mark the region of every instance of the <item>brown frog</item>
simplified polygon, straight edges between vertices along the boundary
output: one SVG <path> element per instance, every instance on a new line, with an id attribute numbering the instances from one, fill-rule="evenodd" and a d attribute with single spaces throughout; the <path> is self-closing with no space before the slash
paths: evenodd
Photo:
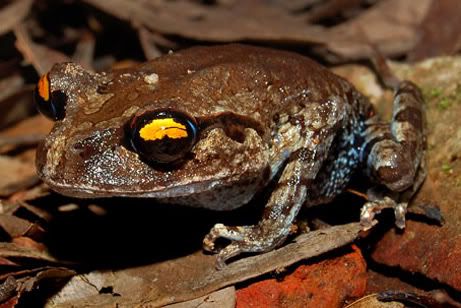
<path id="1" fill-rule="evenodd" d="M 270 182 L 276 181 L 258 225 L 238 226 L 215 225 L 204 240 L 204 249 L 215 250 L 214 241 L 221 236 L 232 242 L 218 253 L 218 266 L 223 266 L 226 260 L 243 252 L 261 252 L 270 250 L 284 242 L 302 205 L 310 206 L 328 202 L 343 191 L 354 173 L 361 170 L 377 185 L 385 188 L 384 197 L 366 203 L 361 212 L 361 221 L 366 229 L 375 223 L 374 214 L 387 207 L 395 208 L 397 226 L 404 228 L 407 199 L 402 200 L 396 192 L 415 192 L 424 177 L 422 166 L 424 149 L 424 117 L 421 93 L 415 85 L 407 81 L 400 82 L 395 95 L 393 119 L 390 125 L 379 120 L 368 100 L 346 81 L 309 59 L 294 53 L 241 45 L 225 45 L 213 47 L 197 47 L 170 54 L 132 68 L 103 73 L 90 72 L 73 63 L 56 64 L 39 82 L 35 92 L 35 98 L 40 111 L 56 121 L 54 128 L 39 148 L 37 154 L 38 175 L 54 190 L 65 195 L 84 198 L 122 196 L 152 198 L 162 201 L 222 211 L 235 209 L 247 203 Z"/>

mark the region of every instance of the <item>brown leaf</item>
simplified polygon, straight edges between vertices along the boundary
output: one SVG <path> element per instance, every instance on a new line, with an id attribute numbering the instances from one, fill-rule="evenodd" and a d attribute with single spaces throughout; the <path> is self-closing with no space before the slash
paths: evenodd
<path id="1" fill-rule="evenodd" d="M 54 63 L 61 62 L 67 62 L 71 60 L 65 55 L 55 50 L 53 50 L 43 45 L 38 44 L 33 42 L 24 24 L 20 24 L 15 27 L 14 31 L 16 38 L 16 45 L 17 49 L 21 52 L 26 61 L 32 64 L 37 72 L 42 75 L 49 71 Z"/>
<path id="2" fill-rule="evenodd" d="M 192 300 L 185 302 L 173 304 L 165 306 L 165 308 L 190 308 L 192 307 L 209 308 L 219 307 L 224 308 L 234 308 L 236 304 L 235 293 L 235 287 L 231 286 L 214 292 L 208 295 Z"/>
<path id="3" fill-rule="evenodd" d="M 4 280 L 10 276 L 14 277 L 18 280 L 22 278 L 23 277 L 30 277 L 34 276 L 38 273 L 56 267 L 44 266 L 40 266 L 42 267 L 37 267 L 29 269 L 22 269 L 5 273 L 0 275 L 0 280 Z"/>
<path id="4" fill-rule="evenodd" d="M 27 218 L 31 217 L 33 219 L 38 218 L 48 222 L 51 218 L 51 214 L 45 210 L 22 201 L 17 202 L 0 200 L 0 213 L 6 215 L 14 215 L 19 210 L 25 210 L 27 214 Z"/>
<path id="5" fill-rule="evenodd" d="M 26 248 L 17 245 L 13 243 L 0 242 L 0 257 L 9 258 L 26 258 L 43 261 L 52 262 L 57 262 L 57 260 L 52 256 L 45 251 L 39 251 L 34 249 Z"/>
<path id="6" fill-rule="evenodd" d="M 206 295 L 223 287 L 237 283 L 292 264 L 300 260 L 312 257 L 349 243 L 356 238 L 361 228 L 358 223 L 332 227 L 328 229 L 310 232 L 299 236 L 293 242 L 271 252 L 241 259 L 230 264 L 224 269 L 220 271 L 215 269 L 215 255 L 205 255 L 201 252 L 166 262 L 107 272 L 96 271 L 75 277 L 56 295 L 47 304 L 58 307 L 66 307 L 73 304 L 102 306 L 119 304 L 124 305 L 134 305 L 142 303 L 146 305 L 159 306 L 192 299 Z M 117 297 L 106 293 L 101 295 L 100 290 L 110 288 Z"/>
<path id="7" fill-rule="evenodd" d="M 377 46 L 382 53 L 388 56 L 403 54 L 414 46 L 418 38 L 418 27 L 428 10 L 432 0 L 420 0 L 416 6 L 413 0 L 382 0 L 359 16 L 332 28 L 328 34 L 328 40 L 325 41 L 326 47 L 332 54 L 329 60 L 333 61 L 344 60 L 353 60 L 363 58 L 368 58 L 370 42 Z"/>
<path id="8" fill-rule="evenodd" d="M 394 291 L 386 291 L 384 292 L 370 294 L 361 298 L 346 306 L 345 308 L 392 308 L 415 307 L 447 308 L 454 307 L 460 307 L 461 305 L 447 296 L 445 292 L 439 292 L 419 294 L 410 292 Z"/>
<path id="9" fill-rule="evenodd" d="M 46 246 L 44 244 L 37 242 L 32 239 L 31 238 L 22 236 L 23 237 L 19 237 L 13 238 L 12 243 L 20 247 L 21 247 L 38 251 L 42 252 L 46 250 Z"/>
<path id="10" fill-rule="evenodd" d="M 9 196 L 8 201 L 13 203 L 22 202 L 33 200 L 42 197 L 46 196 L 51 193 L 49 188 L 46 184 L 42 183 L 38 185 L 23 191 L 19 191 Z M 37 216 L 45 220 L 49 220 L 51 214 L 39 208 L 31 206 L 27 204 L 21 204 L 25 207 L 31 212 L 32 212 Z"/>
<path id="11" fill-rule="evenodd" d="M 16 267 L 20 265 L 12 261 L 5 258 L 0 258 L 0 266 L 12 266 Z"/>
<path id="12" fill-rule="evenodd" d="M 0 80 L 0 109 L 2 112 L 0 115 L 0 129 L 25 118 L 35 111 L 35 107 L 31 104 L 32 98 L 32 90 L 30 86 L 24 85 L 25 81 L 18 73 L 14 72 L 8 77 Z"/>
<path id="13" fill-rule="evenodd" d="M 16 25 L 20 23 L 29 12 L 31 6 L 33 2 L 32 0 L 17 0 L 10 3 L 10 4 L 2 8 L 0 12 L 0 21 L 1 19 L 0 28 L 0 36 L 7 32 L 13 29 Z"/>
<path id="14" fill-rule="evenodd" d="M 461 1 L 457 0 L 446 0 L 442 1 L 433 1 L 428 12 L 421 25 L 421 33 L 420 38 L 417 43 L 407 56 L 410 61 L 417 61 L 426 58 L 441 55 L 451 55 L 461 48 L 461 20 L 460 16 L 461 8 Z"/>
<path id="15" fill-rule="evenodd" d="M 120 18 L 164 34 L 177 35 L 194 39 L 221 42 L 225 42 L 241 40 L 270 41 L 321 43 L 325 31 L 320 27 L 307 24 L 302 16 L 297 16 L 278 7 L 268 5 L 258 1 L 237 1 L 229 4 L 209 6 L 203 5 L 190 1 L 167 1 L 163 0 L 152 2 L 137 0 L 128 1 L 122 0 L 109 1 L 97 0 L 84 0 L 88 3 Z"/>
<path id="16" fill-rule="evenodd" d="M 96 43 L 93 35 L 89 32 L 84 32 L 79 41 L 77 45 L 74 53 L 72 57 L 72 61 L 78 63 L 87 69 L 93 69 L 92 63 L 93 61 L 94 51 Z"/>
<path id="17" fill-rule="evenodd" d="M 40 226 L 24 219 L 14 216 L 10 215 L 0 214 L 0 227 L 12 238 L 16 238 L 28 235 L 29 237 L 38 238 L 42 236 L 44 231 Z"/>
<path id="18" fill-rule="evenodd" d="M 17 191 L 31 186 L 35 184 L 39 181 L 34 168 L 32 164 L 23 162 L 17 159 L 6 156 L 0 156 L 0 169 L 4 176 L 0 177 L 0 196 L 7 196 Z"/>
<path id="19" fill-rule="evenodd" d="M 38 272 L 35 277 L 30 277 L 22 281 L 22 285 L 18 287 L 20 292 L 25 292 L 23 291 L 29 292 L 36 288 L 41 281 L 45 279 L 58 279 L 67 278 L 76 275 L 74 271 L 67 268 L 59 267 L 53 268 L 46 268 L 43 270 Z"/>
<path id="20" fill-rule="evenodd" d="M 0 101 L 2 101 L 8 97 L 9 97 L 18 92 L 23 88 L 24 84 L 24 79 L 17 73 L 16 73 L 1 80 L 0 81 Z"/>
<path id="21" fill-rule="evenodd" d="M 333 17 L 340 13 L 344 13 L 348 10 L 356 9 L 360 8 L 362 0 L 331 0 L 329 1 L 324 1 L 320 3 L 314 7 L 305 14 L 306 18 L 310 23 L 314 23 L 324 18 Z"/>
<path id="22" fill-rule="evenodd" d="M 21 146 L 35 145 L 36 144 L 45 138 L 45 137 L 50 131 L 54 123 L 54 122 L 39 114 L 28 118 L 0 132 L 0 153 L 10 151 L 15 148 Z"/>
<path id="23" fill-rule="evenodd" d="M 151 32 L 144 27 L 140 27 L 139 31 L 138 29 L 138 34 L 141 45 L 142 48 L 145 56 L 148 60 L 156 58 L 162 55 L 161 51 L 157 48 L 156 43 L 155 35 L 151 33 Z"/>
<path id="24" fill-rule="evenodd" d="M 371 294 L 359 299 L 348 305 L 344 308 L 404 308 L 405 306 L 404 304 L 397 302 L 388 302 L 384 303 L 379 301 L 377 297 L 377 294 Z"/>

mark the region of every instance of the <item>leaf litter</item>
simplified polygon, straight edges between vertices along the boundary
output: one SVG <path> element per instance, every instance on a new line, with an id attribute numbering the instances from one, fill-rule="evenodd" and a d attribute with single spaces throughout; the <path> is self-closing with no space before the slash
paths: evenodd
<path id="1" fill-rule="evenodd" d="M 198 1 L 87 0 L 56 3 L 41 0 L 6 1 L 0 6 L 2 50 L 0 54 L 0 129 L 0 210 L 0 265 L 5 269 L 0 277 L 0 301 L 11 306 L 41 298 L 40 302 L 49 306 L 82 305 L 111 305 L 115 303 L 163 305 L 200 297 L 198 305 L 204 305 L 215 295 L 214 291 L 228 286 L 222 304 L 235 304 L 234 287 L 236 283 L 270 273 L 347 244 L 358 238 L 358 224 L 344 224 L 299 235 L 293 241 L 270 253 L 243 258 L 232 263 L 223 271 L 214 270 L 214 256 L 201 253 L 199 242 L 188 253 L 154 261 L 135 261 L 130 265 L 113 264 L 99 267 L 86 259 L 71 261 L 52 245 L 54 226 L 65 215 L 81 220 L 82 228 L 86 227 L 85 217 L 111 218 L 111 211 L 99 205 L 61 197 L 49 191 L 35 176 L 33 156 L 35 147 L 51 128 L 51 123 L 36 115 L 31 100 L 33 85 L 55 62 L 74 60 L 93 70 L 105 70 L 154 58 L 167 52 L 197 44 L 227 43 L 237 41 L 293 50 L 312 56 L 324 63 L 351 62 L 369 58 L 368 44 L 373 43 L 386 56 L 412 60 L 458 52 L 461 47 L 456 15 L 457 1 L 438 2 L 433 0 L 421 0 L 416 3 L 410 0 L 353 0 L 240 1 L 236 0 Z M 48 293 L 39 290 L 47 284 L 54 282 L 54 292 Z M 413 211 L 426 217 L 430 208 L 420 207 Z M 152 235 L 146 232 L 137 236 L 152 239 Z M 80 254 L 86 248 L 73 243 Z M 457 159 L 449 164 L 457 171 Z M 121 228 L 133 228 L 127 221 Z M 146 241 L 144 245 L 155 245 L 155 241 Z M 91 251 L 83 253 L 91 258 Z M 67 284 L 58 292 L 67 279 Z"/>

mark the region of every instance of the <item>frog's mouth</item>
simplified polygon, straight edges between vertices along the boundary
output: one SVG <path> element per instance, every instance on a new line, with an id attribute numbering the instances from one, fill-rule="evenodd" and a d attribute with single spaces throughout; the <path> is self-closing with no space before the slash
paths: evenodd
<path id="1" fill-rule="evenodd" d="M 230 209 L 250 200 L 253 196 L 268 180 L 271 176 L 269 165 L 268 151 L 257 133 L 252 129 L 247 132 L 245 140 L 241 143 L 230 140 L 221 129 L 214 129 L 206 137 L 199 141 L 194 149 L 193 157 L 177 168 L 170 170 L 159 170 L 139 159 L 138 155 L 121 145 L 103 147 L 104 144 L 114 144 L 107 142 L 108 138 L 115 138 L 109 131 L 105 137 L 102 132 L 97 136 L 102 139 L 78 151 L 68 142 L 50 137 L 37 149 L 37 168 L 39 176 L 54 190 L 66 196 L 85 198 L 114 197 L 136 197 L 160 199 L 165 201 L 211 208 L 218 206 L 223 209 Z"/>
<path id="2" fill-rule="evenodd" d="M 157 200 L 162 203 L 171 203 L 190 206 L 206 208 L 216 210 L 231 210 L 249 202 L 257 192 L 261 190 L 269 180 L 270 169 L 268 166 L 262 174 L 248 175 L 236 178 L 225 178 L 193 182 L 186 184 L 160 188 L 156 191 L 132 190 L 116 188 L 81 186 L 73 184 L 67 184 L 47 179 L 43 180 L 55 191 L 65 196 L 81 198 L 96 198 L 119 197 L 144 198 L 152 198 Z"/>

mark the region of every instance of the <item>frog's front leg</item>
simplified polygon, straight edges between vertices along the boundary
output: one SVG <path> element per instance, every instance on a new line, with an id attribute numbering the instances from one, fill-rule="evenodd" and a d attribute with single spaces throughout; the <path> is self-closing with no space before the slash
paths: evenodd
<path id="1" fill-rule="evenodd" d="M 332 141 L 333 136 L 323 134 L 322 138 L 323 142 L 313 147 L 306 146 L 292 153 L 273 192 L 265 208 L 262 219 L 257 225 L 245 226 L 225 226 L 221 224 L 216 224 L 207 235 L 203 242 L 205 250 L 214 251 L 214 243 L 217 238 L 225 238 L 233 241 L 229 245 L 219 252 L 217 259 L 217 267 L 222 268 L 225 264 L 226 260 L 243 252 L 261 252 L 268 251 L 281 244 L 286 238 L 289 235 L 292 223 L 304 202 L 309 196 L 309 182 L 314 180 L 324 160 Z M 315 144 L 309 139 L 310 145 Z"/>
<path id="2" fill-rule="evenodd" d="M 306 197 L 307 191 L 306 182 L 303 178 L 314 178 L 319 168 L 319 164 L 314 161 L 315 153 L 306 149 L 298 151 L 290 162 L 286 166 L 281 176 L 276 188 L 272 194 L 265 208 L 263 216 L 258 225 L 246 226 L 225 226 L 221 224 L 216 224 L 211 230 L 204 240 L 204 248 L 207 250 L 214 250 L 214 243 L 216 239 L 222 237 L 230 240 L 233 242 L 218 253 L 217 260 L 217 267 L 223 267 L 226 260 L 243 252 L 261 252 L 270 250 L 282 243 L 289 234 L 292 223 L 303 203 Z M 306 167 L 306 160 L 310 161 Z"/>
<path id="3" fill-rule="evenodd" d="M 366 140 L 364 144 L 362 154 L 366 163 L 368 175 L 378 183 L 387 187 L 391 196 L 386 196 L 379 200 L 372 200 L 363 206 L 361 212 L 361 222 L 365 229 L 371 228 L 376 222 L 374 215 L 385 208 L 394 208 L 396 224 L 399 228 L 405 228 L 405 215 L 408 201 L 422 183 L 426 174 L 424 168 L 425 134 L 425 117 L 423 109 L 423 99 L 420 91 L 416 85 L 408 81 L 404 81 L 399 84 L 394 100 L 392 121 L 390 126 L 379 122 L 376 118 L 372 118 L 367 121 Z M 403 200 L 397 200 L 400 196 L 404 196 Z"/>

